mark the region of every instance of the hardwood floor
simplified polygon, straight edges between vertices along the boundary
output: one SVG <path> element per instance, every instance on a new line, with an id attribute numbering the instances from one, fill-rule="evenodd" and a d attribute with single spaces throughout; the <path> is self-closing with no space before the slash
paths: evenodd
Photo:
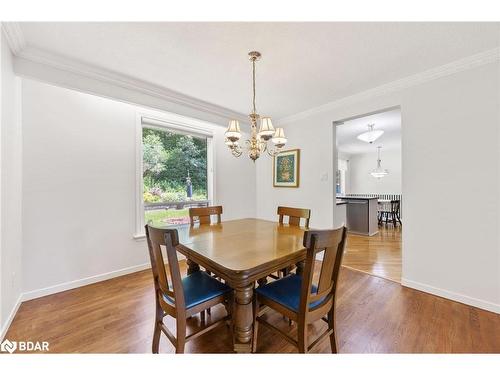
<path id="1" fill-rule="evenodd" d="M 337 336 L 340 353 L 500 353 L 500 315 L 464 305 L 401 286 L 397 283 L 342 267 L 339 284 L 337 307 Z M 11 340 L 49 341 L 51 353 L 150 353 L 153 329 L 154 311 L 153 283 L 150 269 L 140 272 L 22 303 L 6 337 Z M 185 352 L 198 353 L 231 353 L 232 346 L 229 328 L 223 326 L 187 344 Z M 295 348 L 262 325 L 259 329 L 258 351 L 264 353 L 296 353 Z M 269 313 L 269 320 L 294 333 L 295 325 L 290 327 L 278 313 Z M 166 338 L 162 336 L 159 353 L 173 353 L 173 347 Z M 310 338 L 323 329 L 324 322 L 320 321 L 310 327 Z M 199 315 L 188 320 L 188 329 L 196 329 L 200 323 Z M 212 318 L 215 319 L 225 313 L 223 307 L 212 309 Z M 328 340 L 316 351 L 330 353 Z M 165 318 L 169 328 L 175 330 L 173 320 Z"/>
<path id="2" fill-rule="evenodd" d="M 347 267 L 391 280 L 400 283 L 401 279 L 402 259 L 401 254 L 401 241 L 402 233 L 401 226 L 394 228 L 390 225 L 386 226 L 384 225 L 379 228 L 379 233 L 371 237 L 352 234 L 348 234 L 346 249 L 343 261 L 343 265 Z"/>

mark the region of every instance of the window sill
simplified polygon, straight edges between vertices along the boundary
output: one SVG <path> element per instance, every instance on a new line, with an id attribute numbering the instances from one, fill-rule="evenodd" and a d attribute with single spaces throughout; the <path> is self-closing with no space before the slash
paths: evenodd
<path id="1" fill-rule="evenodd" d="M 133 235 L 133 239 L 137 241 L 142 241 L 146 239 L 146 235 L 144 233 L 140 234 L 142 233 L 138 233 Z"/>

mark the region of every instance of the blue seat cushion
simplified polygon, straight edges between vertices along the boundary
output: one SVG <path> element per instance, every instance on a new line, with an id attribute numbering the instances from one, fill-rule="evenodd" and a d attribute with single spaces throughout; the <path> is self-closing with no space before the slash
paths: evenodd
<path id="1" fill-rule="evenodd" d="M 302 280 L 300 276 L 293 274 L 268 284 L 266 284 L 256 289 L 256 293 L 276 302 L 293 311 L 298 312 L 299 308 Z M 323 302 L 324 298 L 317 301 L 310 303 L 309 308 L 313 308 L 319 305 Z M 311 290 L 313 294 L 317 292 L 317 287 L 313 283 Z"/>
<path id="2" fill-rule="evenodd" d="M 182 281 L 186 309 L 190 308 L 231 291 L 230 287 L 204 272 L 202 271 L 197 271 L 183 278 Z M 167 297 L 171 302 L 173 301 Z"/>

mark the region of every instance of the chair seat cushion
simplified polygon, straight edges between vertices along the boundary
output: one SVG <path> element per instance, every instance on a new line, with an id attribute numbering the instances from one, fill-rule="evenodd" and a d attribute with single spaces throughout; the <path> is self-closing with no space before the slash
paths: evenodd
<path id="1" fill-rule="evenodd" d="M 183 278 L 182 280 L 186 309 L 190 308 L 231 291 L 230 287 L 204 272 L 202 271 L 197 271 Z"/>
<path id="2" fill-rule="evenodd" d="M 292 274 L 276 281 L 264 285 L 256 289 L 256 293 L 282 305 L 293 311 L 298 312 L 299 308 L 302 280 L 302 279 L 299 275 Z M 313 308 L 321 304 L 324 298 L 317 301 L 310 303 L 309 308 Z M 311 293 L 317 293 L 317 287 L 313 284 L 311 289 Z"/>

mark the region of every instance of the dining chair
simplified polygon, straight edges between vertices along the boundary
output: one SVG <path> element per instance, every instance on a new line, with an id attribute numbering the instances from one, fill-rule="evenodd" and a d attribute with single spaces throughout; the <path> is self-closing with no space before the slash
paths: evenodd
<path id="1" fill-rule="evenodd" d="M 200 224 L 212 224 L 211 215 L 216 216 L 216 223 L 221 223 L 221 215 L 223 212 L 222 206 L 209 206 L 206 207 L 189 208 L 189 214 L 191 226 L 193 226 L 197 222 Z"/>
<path id="2" fill-rule="evenodd" d="M 306 353 L 310 351 L 329 337 L 332 353 L 337 353 L 335 321 L 335 307 L 338 278 L 346 241 L 346 228 L 342 227 L 334 230 L 305 231 L 303 240 L 303 244 L 307 252 L 304 269 L 301 275 L 292 274 L 273 282 L 256 288 L 254 302 L 254 333 L 251 351 L 256 352 L 257 347 L 258 327 L 259 323 L 279 333 L 289 342 L 296 346 L 300 353 Z M 261 316 L 270 308 L 282 314 L 297 323 L 297 339 L 268 322 Z M 327 323 L 327 329 L 321 334 L 309 345 L 308 330 L 308 325 L 321 319 Z M 323 256 L 317 285 L 313 284 L 313 277 L 317 254 L 323 252 Z"/>
<path id="3" fill-rule="evenodd" d="M 386 225 L 390 220 L 396 228 L 398 221 L 401 226 L 402 224 L 400 214 L 400 200 L 389 200 L 387 208 L 384 204 L 380 210 L 378 219 L 380 226 L 384 221 L 384 217 Z"/>
<path id="4" fill-rule="evenodd" d="M 189 212 L 190 222 L 191 226 L 194 226 L 197 221 L 200 225 L 209 224 L 213 224 L 211 219 L 212 215 L 216 217 L 216 223 L 221 224 L 221 215 L 223 212 L 223 206 L 208 206 L 206 207 L 189 208 Z M 211 311 L 209 307 L 206 312 L 210 315 Z M 208 275 L 212 275 L 210 271 L 206 270 Z"/>
<path id="5" fill-rule="evenodd" d="M 305 227 L 308 228 L 309 224 L 311 210 L 309 209 L 286 207 L 279 206 L 277 210 L 277 214 L 279 215 L 279 223 L 282 224 L 284 223 L 284 217 L 287 216 L 289 225 L 300 226 L 300 221 L 302 218 L 305 219 Z"/>
<path id="6" fill-rule="evenodd" d="M 230 317 L 233 296 L 231 288 L 202 271 L 196 271 L 181 279 L 176 247 L 179 243 L 177 230 L 158 228 L 146 225 L 146 234 L 154 282 L 156 307 L 156 314 L 152 346 L 152 353 L 158 353 L 160 337 L 162 331 L 175 347 L 177 353 L 184 353 L 185 343 L 225 323 Z M 205 309 L 224 303 L 228 313 L 225 317 L 207 326 L 202 318 L 203 329 L 186 336 L 187 318 L 199 313 L 204 314 Z M 174 336 L 163 322 L 163 318 L 168 315 L 172 316 L 176 321 L 176 335 Z M 162 246 L 166 247 L 166 252 L 172 288 L 170 288 L 162 252 Z"/>
<path id="7" fill-rule="evenodd" d="M 304 219 L 304 225 L 307 229 L 309 226 L 309 222 L 311 213 L 310 209 L 297 208 L 278 206 L 277 211 L 278 216 L 279 214 L 279 223 L 284 225 L 285 217 L 288 217 L 288 224 L 292 226 L 300 226 L 301 219 Z M 278 279 L 289 274 L 292 268 L 286 268 L 278 271 L 277 275 L 268 275 L 274 279 Z"/>

